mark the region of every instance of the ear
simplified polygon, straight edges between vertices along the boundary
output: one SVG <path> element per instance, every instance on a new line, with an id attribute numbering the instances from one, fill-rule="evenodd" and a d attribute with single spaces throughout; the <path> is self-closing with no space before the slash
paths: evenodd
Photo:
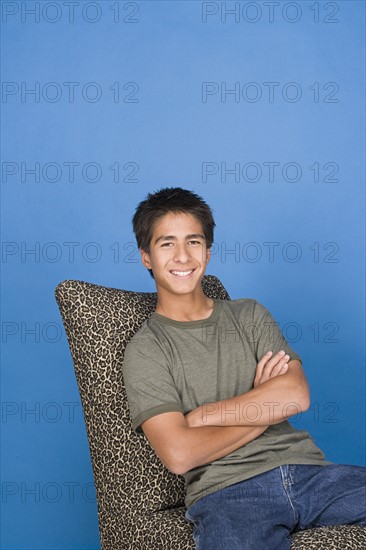
<path id="1" fill-rule="evenodd" d="M 149 254 L 147 252 L 140 248 L 139 250 L 141 255 L 141 259 L 144 266 L 148 269 L 152 269 L 151 266 Z"/>

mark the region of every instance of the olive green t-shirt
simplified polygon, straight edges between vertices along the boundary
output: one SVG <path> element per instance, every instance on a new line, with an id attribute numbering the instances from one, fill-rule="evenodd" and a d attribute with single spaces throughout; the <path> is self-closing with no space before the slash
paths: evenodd
<path id="1" fill-rule="evenodd" d="M 288 344 L 271 314 L 260 303 L 253 299 L 224 300 L 215 299 L 212 313 L 207 319 L 183 322 L 173 320 L 155 312 L 148 318 L 127 345 L 123 365 L 123 373 L 133 429 L 141 433 L 141 423 L 152 416 L 171 411 L 179 411 L 185 414 L 202 404 L 228 399 L 252 389 L 257 364 L 267 351 L 277 352 L 284 349 L 291 359 L 301 359 Z M 295 429 L 287 420 L 278 424 L 269 426 L 265 432 L 252 441 L 221 458 L 194 468 L 184 474 L 186 489 L 185 503 L 188 507 L 205 495 L 259 474 L 283 464 L 308 464 L 325 465 L 331 463 L 324 460 L 324 455 L 306 431 Z M 254 403 L 252 409 L 248 414 L 252 417 L 256 412 Z"/>

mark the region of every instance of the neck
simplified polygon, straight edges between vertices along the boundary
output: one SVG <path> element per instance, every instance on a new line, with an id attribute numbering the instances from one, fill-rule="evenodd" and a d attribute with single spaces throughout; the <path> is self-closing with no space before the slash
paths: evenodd
<path id="1" fill-rule="evenodd" d="M 201 287 L 200 291 L 194 294 L 180 295 L 173 295 L 165 296 L 158 292 L 158 300 L 155 312 L 174 320 L 181 321 L 191 321 L 205 319 L 211 315 L 215 301 L 206 296 Z"/>

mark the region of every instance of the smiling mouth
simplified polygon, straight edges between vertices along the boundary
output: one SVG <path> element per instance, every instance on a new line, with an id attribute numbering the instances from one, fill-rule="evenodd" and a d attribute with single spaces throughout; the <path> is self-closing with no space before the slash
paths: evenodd
<path id="1" fill-rule="evenodd" d="M 191 270 L 186 270 L 182 271 L 178 270 L 174 270 L 170 271 L 170 273 L 177 277 L 184 278 L 186 278 L 190 276 L 195 270 L 196 269 L 189 269 Z"/>

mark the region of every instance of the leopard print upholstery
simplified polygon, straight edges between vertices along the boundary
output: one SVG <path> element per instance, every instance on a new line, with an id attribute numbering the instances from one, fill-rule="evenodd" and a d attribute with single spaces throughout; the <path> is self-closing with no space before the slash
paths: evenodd
<path id="1" fill-rule="evenodd" d="M 366 527 L 350 525 L 338 525 L 300 531 L 292 535 L 292 541 L 291 550 L 366 550 Z"/>
<path id="2" fill-rule="evenodd" d="M 191 525 L 184 516 L 184 478 L 167 470 L 156 455 L 144 434 L 138 434 L 132 430 L 122 373 L 124 351 L 127 343 L 156 308 L 156 293 L 133 292 L 74 280 L 65 280 L 56 287 L 55 294 L 67 336 L 82 404 L 90 451 L 98 505 L 98 516 L 101 546 L 102 550 L 191 550 L 195 548 Z M 304 531 L 294 535 L 292 548 L 299 550 L 324 549 L 366 549 L 366 534 L 364 529 L 350 526 L 338 526 Z M 213 298 L 231 299 L 218 278 L 207 274 L 201 282 L 206 295 Z"/>

